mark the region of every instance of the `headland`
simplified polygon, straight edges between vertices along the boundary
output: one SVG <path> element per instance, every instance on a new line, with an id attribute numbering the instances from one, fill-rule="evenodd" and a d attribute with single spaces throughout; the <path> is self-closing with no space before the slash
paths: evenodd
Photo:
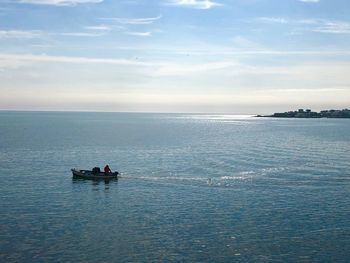
<path id="1" fill-rule="evenodd" d="M 350 111 L 349 109 L 337 110 L 323 110 L 319 112 L 315 112 L 310 109 L 300 109 L 296 111 L 291 111 L 280 113 L 275 113 L 271 115 L 258 115 L 255 117 L 265 117 L 284 118 L 350 118 Z"/>

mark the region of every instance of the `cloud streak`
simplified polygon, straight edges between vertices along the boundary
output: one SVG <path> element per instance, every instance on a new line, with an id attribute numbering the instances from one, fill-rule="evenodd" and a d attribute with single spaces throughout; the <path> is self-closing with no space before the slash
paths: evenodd
<path id="1" fill-rule="evenodd" d="M 278 17 L 260 17 L 255 19 L 256 21 L 261 22 L 268 23 L 283 24 L 287 24 L 297 26 L 303 25 L 309 27 L 301 29 L 304 31 L 308 31 L 321 33 L 344 34 L 350 34 L 350 23 L 346 21 L 338 21 L 319 19 L 304 19 L 296 20 Z"/>
<path id="2" fill-rule="evenodd" d="M 60 35 L 64 36 L 81 37 L 100 37 L 106 35 L 106 32 L 95 32 L 97 33 L 89 32 L 67 32 L 65 33 L 61 33 Z"/>
<path id="3" fill-rule="evenodd" d="M 125 32 L 125 34 L 133 36 L 146 37 L 148 37 L 152 36 L 152 32 Z"/>
<path id="4" fill-rule="evenodd" d="M 162 17 L 160 14 L 159 16 L 146 18 L 121 18 L 117 17 L 113 18 L 114 17 L 108 18 L 101 18 L 99 19 L 114 21 L 121 24 L 134 25 L 145 25 L 152 24 L 156 21 L 162 18 Z"/>
<path id="5" fill-rule="evenodd" d="M 341 21 L 327 21 L 321 20 L 318 25 L 318 26 L 311 31 L 316 32 L 323 33 L 342 34 L 350 34 L 350 23 Z"/>
<path id="6" fill-rule="evenodd" d="M 299 2 L 312 3 L 318 3 L 321 1 L 319 0 L 299 0 Z"/>
<path id="7" fill-rule="evenodd" d="M 287 24 L 288 22 L 289 21 L 285 18 L 277 17 L 260 17 L 256 19 L 260 22 L 268 23 L 272 23 Z"/>
<path id="8" fill-rule="evenodd" d="M 191 75 L 199 73 L 207 72 L 208 73 L 215 71 L 224 69 L 238 66 L 239 64 L 234 62 L 228 61 L 223 61 L 221 62 L 215 62 L 199 64 L 181 64 L 171 63 L 162 65 L 155 73 L 155 75 L 160 75 L 158 76 L 166 75 L 164 76 L 179 75 Z"/>
<path id="9" fill-rule="evenodd" d="M 39 38 L 42 36 L 42 32 L 38 30 L 25 31 L 19 30 L 0 30 L 0 39 L 3 38 L 7 38 L 24 39 L 28 39 Z"/>
<path id="10" fill-rule="evenodd" d="M 80 4 L 94 4 L 103 2 L 105 0 L 20 0 L 19 3 L 27 4 L 44 5 L 64 6 L 74 6 Z"/>
<path id="11" fill-rule="evenodd" d="M 183 7 L 199 9 L 210 9 L 214 7 L 221 6 L 222 6 L 222 4 L 208 0 L 171 0 L 166 2 L 166 5 L 176 6 Z"/>
<path id="12" fill-rule="evenodd" d="M 155 65 L 151 63 L 142 62 L 129 59 L 118 59 L 96 58 L 80 57 L 58 56 L 43 55 L 25 54 L 12 54 L 0 53 L 0 61 L 11 61 L 14 63 L 16 60 L 18 63 L 27 62 L 47 62 L 66 63 L 89 64 L 105 64 L 116 65 L 151 66 Z"/>
<path id="13" fill-rule="evenodd" d="M 111 29 L 112 28 L 106 25 L 98 25 L 96 26 L 86 26 L 83 28 L 87 30 L 100 31 L 110 31 Z"/>

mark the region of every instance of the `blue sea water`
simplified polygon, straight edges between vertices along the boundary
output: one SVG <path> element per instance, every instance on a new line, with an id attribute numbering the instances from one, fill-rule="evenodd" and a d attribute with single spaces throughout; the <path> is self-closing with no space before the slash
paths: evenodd
<path id="1" fill-rule="evenodd" d="M 0 119 L 0 262 L 350 262 L 350 119 L 279 119 L 226 115 L 181 114 L 93 113 L 25 112 L 13 112 L 1 111 Z M 70 170 L 75 167 L 87 169 L 108 164 L 123 175 L 118 181 L 100 182 L 73 179 Z"/>

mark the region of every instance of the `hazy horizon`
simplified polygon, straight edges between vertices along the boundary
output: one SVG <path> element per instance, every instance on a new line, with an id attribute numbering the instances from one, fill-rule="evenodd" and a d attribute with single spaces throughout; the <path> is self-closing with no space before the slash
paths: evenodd
<path id="1" fill-rule="evenodd" d="M 132 113 L 139 114 L 137 113 L 153 114 L 151 113 L 158 114 L 188 114 L 219 115 L 246 116 L 250 116 L 254 117 L 255 115 L 266 114 L 272 114 L 277 112 L 281 112 L 296 111 L 300 109 L 311 109 L 308 107 L 303 108 L 296 108 L 271 112 L 264 111 L 260 112 L 231 112 L 219 111 L 215 112 L 215 111 L 210 112 L 206 111 L 148 111 L 119 111 L 97 110 L 80 110 L 58 109 L 0 109 L 0 112 L 46 112 L 79 113 Z M 343 110 L 349 108 L 322 108 L 318 110 L 312 109 L 310 110 L 318 112 L 322 110 Z"/>
<path id="2" fill-rule="evenodd" d="M 350 3 L 345 0 L 287 0 L 283 1 L 263 0 L 164 0 L 137 1 L 82 0 L 33 0 L 9 1 L 0 0 L 0 80 L 0 110 L 136 112 L 222 113 L 243 114 L 266 114 L 305 108 L 316 110 L 349 108 L 350 94 L 350 19 L 348 13 Z"/>

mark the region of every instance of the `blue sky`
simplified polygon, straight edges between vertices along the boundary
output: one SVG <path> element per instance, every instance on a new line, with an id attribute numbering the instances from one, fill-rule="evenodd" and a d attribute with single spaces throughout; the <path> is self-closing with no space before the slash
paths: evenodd
<path id="1" fill-rule="evenodd" d="M 316 110 L 349 107 L 350 97 L 350 2 L 346 0 L 197 0 L 124 0 L 117 1 L 105 0 L 0 0 L 0 109 L 39 110 L 130 111 L 175 112 L 203 112 L 264 113 L 310 107 Z"/>

